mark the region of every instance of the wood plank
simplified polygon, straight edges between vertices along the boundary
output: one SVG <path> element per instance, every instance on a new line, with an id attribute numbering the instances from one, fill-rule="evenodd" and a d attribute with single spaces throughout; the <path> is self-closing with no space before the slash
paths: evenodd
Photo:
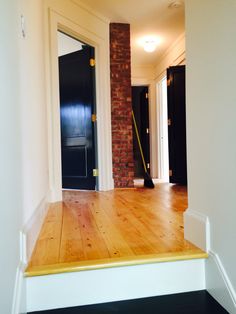
<path id="1" fill-rule="evenodd" d="M 50 206 L 48 213 L 46 217 L 40 233 L 39 238 L 37 242 L 30 261 L 29 266 L 40 265 L 48 265 L 58 263 L 59 259 L 60 249 L 62 218 L 62 203 L 55 203 Z"/>
<path id="2" fill-rule="evenodd" d="M 73 202 L 65 202 L 64 217 L 64 221 L 62 231 L 62 240 L 61 247 L 60 262 L 65 262 L 79 260 L 84 260 L 104 258 L 109 257 L 109 253 L 104 241 L 97 227 L 92 215 L 88 204 L 80 204 L 76 206 Z M 70 245 L 71 241 L 77 245 L 73 247 Z"/>
<path id="3" fill-rule="evenodd" d="M 158 184 L 154 190 L 141 188 L 125 189 L 118 189 L 106 192 L 63 191 L 64 201 L 51 205 L 41 231 L 34 251 L 26 273 L 30 275 L 51 272 L 75 271 L 124 265 L 129 265 L 152 262 L 204 257 L 208 255 L 184 239 L 183 218 L 183 213 L 187 206 L 187 187 L 168 184 Z"/>

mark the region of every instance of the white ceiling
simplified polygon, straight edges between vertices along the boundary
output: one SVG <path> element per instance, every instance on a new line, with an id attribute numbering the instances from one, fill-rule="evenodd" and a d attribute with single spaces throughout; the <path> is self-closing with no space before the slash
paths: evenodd
<path id="1" fill-rule="evenodd" d="M 185 28 L 184 14 L 184 0 L 176 1 L 183 4 L 180 8 L 170 8 L 169 6 L 175 0 L 77 0 L 88 6 L 113 22 L 129 23 L 131 26 L 131 52 L 132 64 L 139 65 L 155 65 L 160 57 L 184 32 Z M 161 42 L 157 49 L 154 53 L 149 53 L 145 52 L 138 42 L 140 38 L 148 35 L 154 35 L 160 37 Z"/>

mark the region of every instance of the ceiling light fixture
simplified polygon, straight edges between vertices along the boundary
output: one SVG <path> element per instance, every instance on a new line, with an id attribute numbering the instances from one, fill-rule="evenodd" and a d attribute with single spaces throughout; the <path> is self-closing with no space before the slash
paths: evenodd
<path id="1" fill-rule="evenodd" d="M 146 39 L 144 42 L 143 47 L 145 51 L 150 53 L 155 51 L 157 46 L 157 44 L 156 40 L 152 39 Z"/>
<path id="2" fill-rule="evenodd" d="M 150 53 L 155 51 L 157 47 L 162 41 L 162 40 L 159 36 L 153 35 L 147 35 L 149 36 L 145 36 L 138 39 L 138 43 L 146 52 Z"/>

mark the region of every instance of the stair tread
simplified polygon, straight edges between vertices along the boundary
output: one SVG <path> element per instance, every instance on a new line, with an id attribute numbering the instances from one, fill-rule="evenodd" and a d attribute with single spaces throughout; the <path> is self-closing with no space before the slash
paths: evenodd
<path id="1" fill-rule="evenodd" d="M 197 252 L 196 250 L 185 252 L 177 252 L 157 254 L 136 256 L 108 259 L 93 260 L 77 262 L 63 263 L 53 264 L 51 265 L 33 266 L 28 267 L 25 272 L 25 276 L 28 277 L 47 275 L 54 274 L 80 271 L 91 270 L 115 267 L 129 266 L 147 264 L 152 263 L 171 262 L 183 260 L 200 259 L 204 259 L 208 257 L 207 253 L 199 249 Z"/>

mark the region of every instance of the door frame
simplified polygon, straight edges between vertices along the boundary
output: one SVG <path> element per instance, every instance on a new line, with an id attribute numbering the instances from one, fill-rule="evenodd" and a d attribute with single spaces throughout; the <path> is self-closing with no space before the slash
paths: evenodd
<path id="1" fill-rule="evenodd" d="M 109 53 L 106 42 L 101 38 L 88 30 L 78 23 L 73 21 L 49 8 L 45 17 L 46 29 L 45 35 L 46 39 L 45 54 L 46 52 L 47 105 L 48 127 L 48 138 L 49 178 L 50 191 L 49 200 L 53 202 L 62 200 L 62 182 L 61 159 L 61 143 L 60 120 L 59 78 L 58 61 L 57 32 L 61 31 L 76 39 L 84 42 L 94 47 L 95 51 L 96 69 L 95 67 L 96 87 L 97 132 L 95 139 L 97 145 L 97 162 L 99 171 L 99 175 L 97 183 L 97 190 L 102 191 L 110 190 L 114 188 L 114 182 L 112 176 L 112 157 L 111 134 L 111 117 L 110 94 L 110 80 L 109 57 Z"/>
<path id="2" fill-rule="evenodd" d="M 158 173 L 157 152 L 157 140 L 156 127 L 157 123 L 156 108 L 155 84 L 153 80 L 141 79 L 134 78 L 133 77 L 131 86 L 144 86 L 148 87 L 149 99 L 149 118 L 150 140 L 150 173 L 152 178 L 156 178 L 158 177 Z"/>
<path id="3" fill-rule="evenodd" d="M 157 100 L 157 115 L 158 119 L 157 124 L 157 130 L 158 138 L 157 136 L 158 146 L 158 179 L 162 182 L 169 182 L 169 181 L 164 175 L 164 163 L 163 158 L 164 154 L 162 142 L 162 137 L 163 125 L 164 123 L 168 123 L 167 121 L 168 117 L 165 122 L 163 119 L 162 110 L 163 112 L 162 92 L 161 85 L 164 79 L 168 79 L 167 78 L 166 74 L 163 74 L 158 80 L 156 84 Z M 168 137 L 167 140 L 168 142 Z"/>
<path id="4" fill-rule="evenodd" d="M 149 136 L 149 140 L 148 151 L 149 149 L 148 155 L 149 159 L 148 157 L 149 169 L 148 166 L 146 170 L 151 171 L 151 165 L 150 161 L 151 157 L 150 140 L 150 118 L 149 114 L 150 108 L 150 97 L 148 97 L 148 122 Z M 145 161 L 147 166 L 147 159 L 145 157 L 145 150 L 144 143 L 142 143 L 142 135 L 141 126 L 140 124 L 140 128 L 138 128 L 138 131 L 141 143 Z M 150 89 L 148 85 L 142 85 L 136 86 L 138 85 L 132 85 L 132 97 L 133 95 L 133 88 L 135 88 L 139 87 L 144 89 L 145 87 L 148 95 L 150 95 Z M 137 126 L 138 127 L 138 123 L 137 119 L 133 105 L 133 98 L 132 100 L 132 106 L 135 118 L 136 118 Z M 141 158 L 140 160 L 142 172 L 142 175 L 139 176 L 143 176 L 143 166 Z M 136 138 L 136 134 L 133 134 L 133 145 L 134 143 L 134 138 Z M 140 156 L 140 151 L 138 147 L 137 146 L 138 153 Z M 134 164 L 135 162 L 135 153 L 134 155 Z M 135 177 L 136 179 L 140 177 L 138 177 Z M 141 91 L 140 94 L 138 95 L 141 95 Z M 133 150 L 134 152 L 134 147 Z M 134 171 L 135 173 L 135 168 Z M 146 135 L 146 132 L 145 133 Z"/>

